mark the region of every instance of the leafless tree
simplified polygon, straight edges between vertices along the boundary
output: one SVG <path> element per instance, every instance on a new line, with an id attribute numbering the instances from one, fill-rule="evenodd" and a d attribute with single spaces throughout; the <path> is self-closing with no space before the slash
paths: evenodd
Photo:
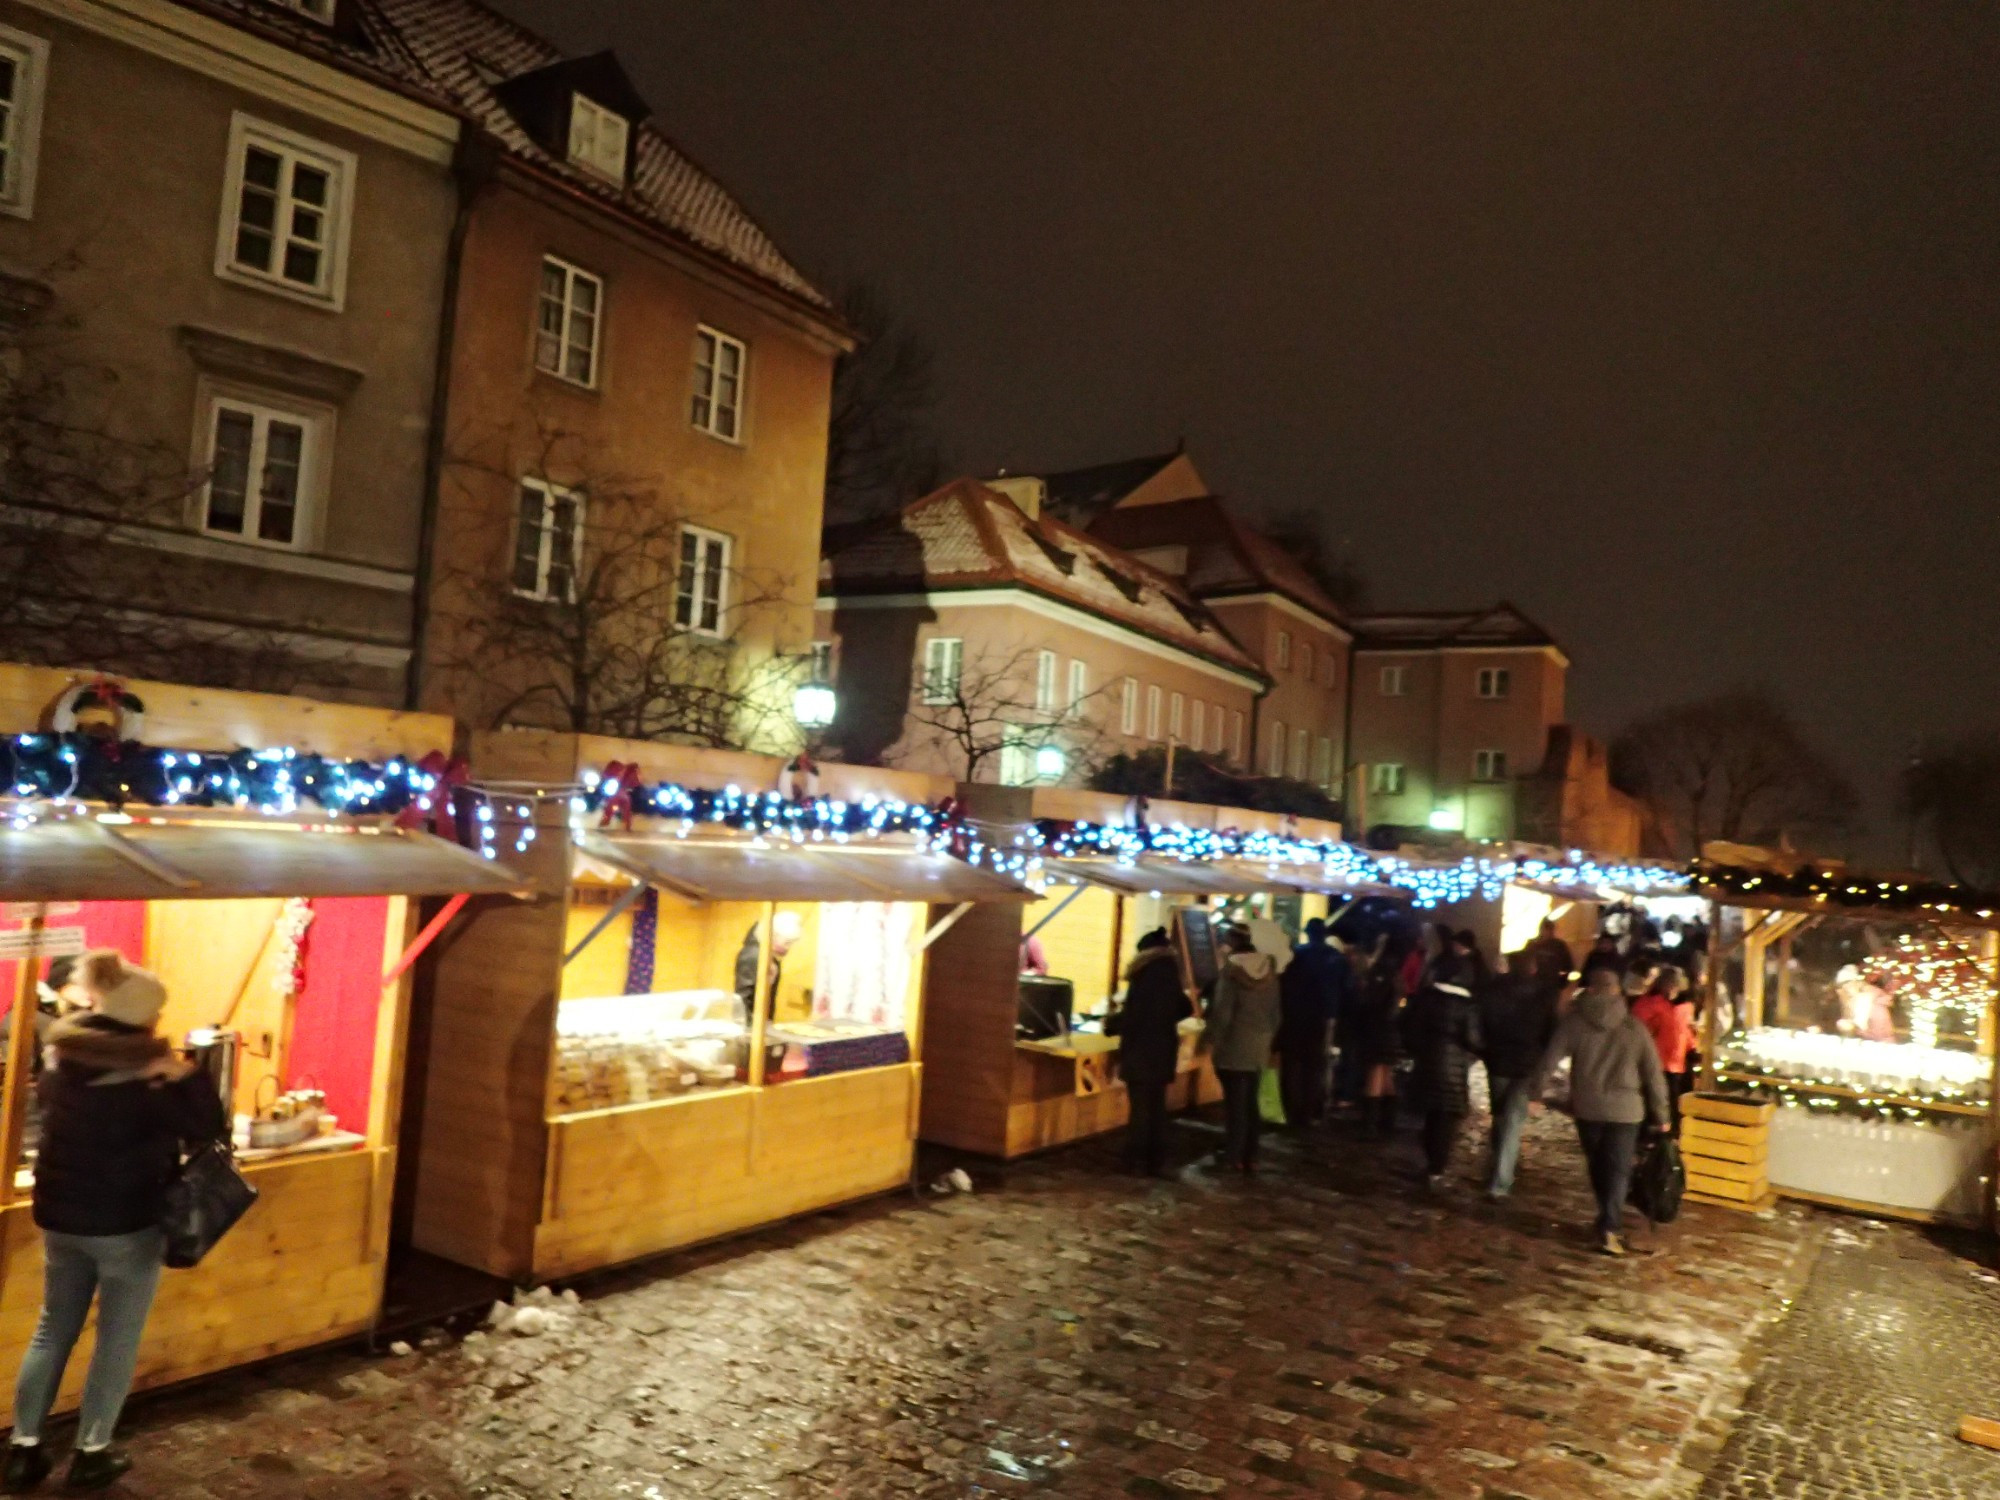
<path id="1" fill-rule="evenodd" d="M 547 499 L 517 481 L 515 466 L 462 448 L 447 466 L 440 530 L 452 542 L 441 550 L 438 570 L 437 669 L 455 709 L 469 721 L 732 748 L 788 751 L 798 743 L 791 719 L 791 690 L 808 670 L 804 658 L 752 647 L 797 588 L 792 580 L 699 555 L 684 559 L 688 527 L 710 519 L 646 479 L 605 470 L 595 441 L 544 425 L 537 429 L 538 454 L 524 470 L 561 487 Z M 496 497 L 505 495 L 515 509 L 511 524 L 496 525 Z"/>
<path id="2" fill-rule="evenodd" d="M 864 281 L 853 284 L 839 299 L 839 311 L 859 340 L 858 347 L 836 362 L 830 415 L 825 514 L 829 523 L 843 523 L 889 513 L 937 486 L 942 474 L 941 457 L 930 426 L 937 393 L 931 347 L 893 311 L 877 288 Z"/>
<path id="3" fill-rule="evenodd" d="M 1355 553 L 1344 541 L 1337 546 L 1329 541 L 1324 514 L 1311 509 L 1298 508 L 1272 516 L 1260 528 L 1265 536 L 1292 557 L 1339 608 L 1350 613 L 1364 609 L 1367 599 L 1367 582 Z"/>
<path id="4" fill-rule="evenodd" d="M 1055 681 L 1052 693 L 1039 690 L 1040 650 L 1026 644 L 1016 649 L 990 648 L 960 662 L 955 673 L 917 674 L 905 722 L 908 757 L 924 752 L 943 757 L 960 780 L 977 781 L 1013 748 L 1027 755 L 1046 745 L 1061 749 L 1066 761 L 1065 780 L 1085 780 L 1102 760 L 1107 737 L 1100 715 L 1108 689 L 1100 689 L 1075 700 L 1068 698 L 1066 681 Z"/>
<path id="5" fill-rule="evenodd" d="M 1692 857 L 1710 840 L 1774 845 L 1828 838 L 1850 829 L 1859 804 L 1852 783 L 1805 737 L 1781 703 L 1766 689 L 1737 689 L 1659 712 L 1632 723 L 1612 746 L 1613 783 L 1645 804 L 1666 853 Z"/>
<path id="6" fill-rule="evenodd" d="M 119 421 L 123 382 L 118 371 L 92 357 L 81 317 L 61 301 L 57 286 L 76 263 L 71 255 L 36 278 L 0 275 L 0 659 L 158 678 L 198 685 L 289 691 L 308 681 L 335 688 L 345 680 L 340 662 L 304 663 L 266 630 L 230 621 L 220 610 L 204 613 L 172 559 L 147 543 L 159 533 L 184 527 L 188 504 L 205 479 L 174 446 L 128 434 Z"/>
<path id="7" fill-rule="evenodd" d="M 1927 837 L 1952 881 L 1985 889 L 2000 888 L 2000 734 L 1987 732 L 1927 746 L 1906 770 L 1902 788 L 1905 811 L 1914 820 L 1916 834 Z"/>

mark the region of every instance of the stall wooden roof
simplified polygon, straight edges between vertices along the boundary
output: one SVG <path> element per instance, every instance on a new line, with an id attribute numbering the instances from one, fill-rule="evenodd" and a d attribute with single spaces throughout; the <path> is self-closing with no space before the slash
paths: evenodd
<path id="1" fill-rule="evenodd" d="M 726 835 L 678 837 L 669 833 L 609 831 L 583 834 L 577 840 L 578 851 L 628 876 L 693 901 L 907 902 L 1026 901 L 1036 894 L 1017 881 L 945 854 L 929 852 L 911 843 L 883 840 L 806 844 L 770 842 Z"/>
<path id="2" fill-rule="evenodd" d="M 1044 861 L 1052 877 L 1099 885 L 1125 895 L 1241 896 L 1269 892 L 1290 894 L 1305 887 L 1266 864 L 1237 860 L 1202 862 L 1146 857 L 1128 864 L 1112 858 L 1068 857 Z"/>
<path id="3" fill-rule="evenodd" d="M 510 894 L 524 887 L 514 872 L 444 839 L 387 825 L 327 825 L 206 818 L 146 818 L 116 824 L 84 816 L 37 821 L 21 827 L 0 823 L 0 899 L 14 902 L 155 900 L 396 895 Z"/>

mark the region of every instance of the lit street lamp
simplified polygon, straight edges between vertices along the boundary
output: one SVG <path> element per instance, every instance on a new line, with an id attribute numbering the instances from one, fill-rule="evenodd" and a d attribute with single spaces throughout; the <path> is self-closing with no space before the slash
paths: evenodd
<path id="1" fill-rule="evenodd" d="M 824 729 L 833 723 L 837 709 L 837 696 L 835 690 L 824 682 L 815 681 L 799 686 L 794 695 L 794 719 L 801 728 L 812 730 Z"/>

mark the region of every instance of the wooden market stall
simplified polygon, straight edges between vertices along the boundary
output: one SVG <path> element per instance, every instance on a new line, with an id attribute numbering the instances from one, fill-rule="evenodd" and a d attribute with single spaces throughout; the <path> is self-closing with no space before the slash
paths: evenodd
<path id="1" fill-rule="evenodd" d="M 1883 876 L 1737 846 L 1711 846 L 1694 870 L 1697 889 L 1713 903 L 1715 943 L 1704 1055 L 1714 1060 L 1702 1079 L 1703 1096 L 1686 1103 L 1683 1126 L 1692 1163 L 1720 1119 L 1765 1132 L 1738 1160 L 1690 1168 L 1689 1191 L 1719 1202 L 1750 1202 L 1767 1187 L 1781 1196 L 1928 1222 L 1991 1223 L 1996 1142 L 2000 1143 L 2000 1090 L 1996 1090 L 1995 995 L 2000 978 L 2000 896 L 1900 875 Z M 1735 1101 L 1775 1106 L 1755 1116 L 1729 1107 Z"/>
<path id="2" fill-rule="evenodd" d="M 924 828 L 951 785 L 911 773 L 832 766 L 818 768 L 817 799 L 777 793 L 785 766 L 765 757 L 565 735 L 505 732 L 474 737 L 471 775 L 496 791 L 503 851 L 538 882 L 536 901 L 479 916 L 440 953 L 425 1049 L 412 1237 L 418 1249 L 516 1280 L 570 1275 L 722 1236 L 905 1185 L 912 1169 L 925 1046 L 924 978 L 931 941 L 976 902 L 1015 906 L 1033 896 L 1023 884 L 927 846 Z M 794 819 L 801 838 L 741 826 Z"/>
<path id="3" fill-rule="evenodd" d="M 1249 918 L 1267 945 L 1283 945 L 1309 917 L 1329 915 L 1330 885 L 1292 870 L 1282 874 L 1246 861 L 1187 862 L 1150 856 L 1128 865 L 1110 857 L 1045 860 L 1048 899 L 1036 908 L 982 908 L 942 938 L 926 1007 L 932 1023 L 920 1134 L 928 1141 L 1007 1159 L 1119 1128 L 1128 1116 L 1128 1100 L 1115 1068 L 1119 1042 L 1097 1029 L 1143 933 L 1166 926 L 1183 949 L 1184 982 L 1198 991 L 1204 961 L 1186 951 L 1188 933 L 1197 949 L 1212 920 Z M 1023 829 L 1041 818 L 1122 827 L 1134 815 L 1130 799 L 1086 792 L 978 786 L 959 789 L 968 813 L 992 830 Z M 1154 823 L 1291 834 L 1302 839 L 1339 839 L 1339 826 L 1247 810 L 1155 801 L 1147 806 Z M 1220 1100 L 1220 1086 L 1198 1042 L 1199 1021 L 1185 1025 L 1180 1074 L 1168 1093 L 1176 1111 Z M 1046 981 L 1024 976 L 1025 950 L 1031 937 L 1048 965 Z"/>
<path id="4" fill-rule="evenodd" d="M 381 1305 L 396 1154 L 410 950 L 422 937 L 412 897 L 510 892 L 509 872 L 451 841 L 360 811 L 425 784 L 415 762 L 450 745 L 448 719 L 135 681 L 99 692 L 66 673 L 0 666 L 0 723 L 12 781 L 0 821 L 0 980 L 16 1018 L 45 1016 L 37 991 L 52 958 L 107 946 L 159 974 L 169 994 L 161 1034 L 192 1043 L 235 1114 L 241 1166 L 261 1198 L 200 1267 L 165 1274 L 139 1356 L 138 1385 L 164 1384 L 368 1330 Z M 39 1313 L 43 1256 L 30 1205 L 38 1121 L 33 1099 L 37 1025 L 9 1022 L 0 1126 L 0 1382 L 11 1382 Z M 89 740 L 42 733 L 51 712 L 85 699 L 117 702 Z M 84 1349 L 71 1361 L 60 1403 L 74 1404 L 89 1361 Z"/>

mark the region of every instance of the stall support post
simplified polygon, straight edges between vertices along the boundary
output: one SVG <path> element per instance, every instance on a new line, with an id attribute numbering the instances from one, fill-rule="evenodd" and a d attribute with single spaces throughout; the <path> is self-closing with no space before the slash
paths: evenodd
<path id="1" fill-rule="evenodd" d="M 37 903 L 25 926 L 24 950 L 18 960 L 19 967 L 4 1081 L 4 1094 L 0 1094 L 0 1108 L 5 1110 L 0 1123 L 0 1204 L 12 1204 L 18 1197 L 16 1182 L 23 1147 L 30 1086 L 29 1078 L 36 1041 L 35 1019 L 38 1011 L 39 951 L 46 926 L 47 903 Z"/>
<path id="2" fill-rule="evenodd" d="M 770 992 L 770 960 L 776 902 L 766 901 L 758 922 L 758 961 L 753 989 L 748 1080 L 751 1087 L 760 1089 L 765 1083 L 765 1053 L 766 1011 L 776 1003 Z"/>
<path id="3" fill-rule="evenodd" d="M 1718 1029 L 1718 998 L 1721 984 L 1722 942 L 1722 905 L 1717 899 L 1709 902 L 1709 959 L 1704 983 L 1703 1034 L 1701 1053 L 1701 1088 L 1712 1091 L 1716 1086 Z"/>
<path id="4" fill-rule="evenodd" d="M 1778 945 L 1778 968 L 1776 990 L 1776 1001 L 1779 1023 L 1783 1025 L 1790 1012 L 1790 986 L 1794 939 L 1796 928 L 1785 932 Z"/>

